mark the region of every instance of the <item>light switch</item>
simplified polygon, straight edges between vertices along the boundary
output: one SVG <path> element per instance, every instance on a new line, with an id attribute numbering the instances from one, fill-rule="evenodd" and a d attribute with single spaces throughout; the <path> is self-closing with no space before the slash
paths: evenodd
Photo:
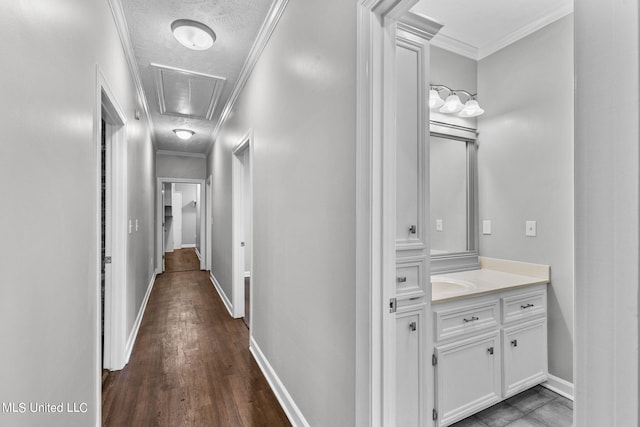
<path id="1" fill-rule="evenodd" d="M 492 234 L 491 225 L 491 220 L 483 220 L 482 226 L 483 234 L 486 235 L 490 235 Z"/>
<path id="2" fill-rule="evenodd" d="M 527 220 L 525 225 L 526 225 L 525 235 L 531 237 L 535 237 L 537 234 L 537 226 L 536 221 L 531 221 Z"/>
<path id="3" fill-rule="evenodd" d="M 436 219 L 436 231 L 440 231 L 439 232 L 443 231 L 443 220 L 441 219 Z"/>
<path id="4" fill-rule="evenodd" d="M 132 221 L 133 220 L 129 219 L 128 224 L 128 233 L 131 234 L 132 232 Z"/>

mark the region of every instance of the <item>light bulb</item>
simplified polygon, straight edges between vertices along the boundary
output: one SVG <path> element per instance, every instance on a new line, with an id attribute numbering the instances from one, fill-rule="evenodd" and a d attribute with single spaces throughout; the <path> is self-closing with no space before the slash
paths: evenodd
<path id="1" fill-rule="evenodd" d="M 480 107 L 476 99 L 468 100 L 459 114 L 460 117 L 475 117 L 480 115 L 484 113 L 484 110 Z"/>
<path id="2" fill-rule="evenodd" d="M 461 102 L 459 96 L 452 94 L 447 97 L 445 102 L 443 106 L 438 110 L 442 113 L 446 113 L 450 114 L 452 113 L 456 113 L 462 110 L 464 106 Z"/>
<path id="3" fill-rule="evenodd" d="M 194 134 L 196 132 L 190 131 L 192 130 L 180 129 L 174 129 L 173 131 L 177 136 L 179 138 L 183 140 L 187 140 L 191 138 Z"/>
<path id="4" fill-rule="evenodd" d="M 438 108 L 442 106 L 445 102 L 440 96 L 438 92 L 434 89 L 429 90 L 429 108 L 432 109 Z"/>

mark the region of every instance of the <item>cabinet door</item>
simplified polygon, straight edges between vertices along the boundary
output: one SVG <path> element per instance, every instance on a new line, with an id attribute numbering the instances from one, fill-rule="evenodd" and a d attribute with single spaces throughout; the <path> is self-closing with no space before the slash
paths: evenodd
<path id="1" fill-rule="evenodd" d="M 428 214 L 425 208 L 427 189 L 425 167 L 426 162 L 425 137 L 425 130 L 428 125 L 424 123 L 424 95 L 422 90 L 424 77 L 422 70 L 424 46 L 399 36 L 396 49 L 397 71 L 397 106 L 396 127 L 397 131 L 396 146 L 396 248 L 400 250 L 425 249 L 425 237 L 427 233 L 425 219 Z"/>
<path id="2" fill-rule="evenodd" d="M 396 425 L 405 427 L 418 426 L 424 426 L 424 403 L 426 399 L 424 392 L 424 377 L 425 358 L 423 354 L 423 323 L 424 305 L 419 308 L 396 314 L 396 340 L 397 344 L 396 353 Z"/>
<path id="3" fill-rule="evenodd" d="M 509 397 L 547 380 L 547 334 L 546 317 L 536 320 L 508 328 L 503 329 L 503 356 L 504 362 L 503 381 L 504 398 Z"/>
<path id="4" fill-rule="evenodd" d="M 490 333 L 445 345 L 436 347 L 437 362 L 436 367 L 436 392 L 437 400 L 436 404 L 439 426 L 447 426 L 496 403 L 501 400 L 500 363 L 500 332 L 496 330 Z"/>

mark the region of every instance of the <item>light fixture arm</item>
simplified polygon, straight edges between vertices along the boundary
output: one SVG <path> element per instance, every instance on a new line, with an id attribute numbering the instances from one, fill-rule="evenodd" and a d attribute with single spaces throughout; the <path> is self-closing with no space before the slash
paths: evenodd
<path id="1" fill-rule="evenodd" d="M 477 99 L 477 93 L 473 94 L 465 90 L 457 89 L 452 89 L 447 86 L 443 85 L 432 84 L 431 86 L 430 84 L 430 89 L 435 90 L 439 93 L 444 90 L 448 92 L 448 95 L 456 94 L 456 95 L 461 93 L 465 95 L 468 99 L 466 100 Z"/>

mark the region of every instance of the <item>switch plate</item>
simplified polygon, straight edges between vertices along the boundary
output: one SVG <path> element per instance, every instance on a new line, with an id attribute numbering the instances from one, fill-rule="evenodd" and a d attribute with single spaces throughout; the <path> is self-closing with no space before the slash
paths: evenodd
<path id="1" fill-rule="evenodd" d="M 139 228 L 138 218 L 137 220 L 136 218 L 135 223 L 135 231 L 138 232 Z"/>
<path id="2" fill-rule="evenodd" d="M 443 231 L 443 220 L 441 219 L 436 219 L 436 231 L 440 231 L 439 232 Z"/>
<path id="3" fill-rule="evenodd" d="M 490 235 L 492 234 L 491 225 L 491 220 L 483 220 L 482 226 L 483 234 L 486 235 Z"/>
<path id="4" fill-rule="evenodd" d="M 132 223 L 131 219 L 129 219 L 128 224 L 128 233 L 131 234 L 132 232 Z"/>
<path id="5" fill-rule="evenodd" d="M 534 237 L 537 235 L 537 225 L 536 221 L 532 221 L 528 220 L 525 224 L 525 236 Z"/>

